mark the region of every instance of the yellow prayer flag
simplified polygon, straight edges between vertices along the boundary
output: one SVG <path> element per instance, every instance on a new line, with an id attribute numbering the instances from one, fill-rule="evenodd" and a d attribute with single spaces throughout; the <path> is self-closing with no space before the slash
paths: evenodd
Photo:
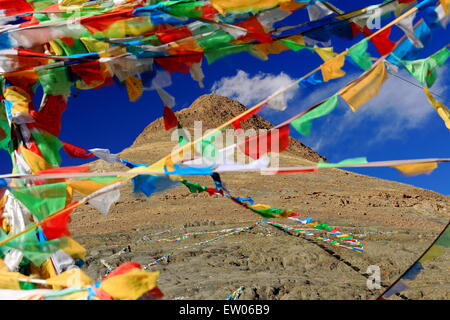
<path id="1" fill-rule="evenodd" d="M 297 10 L 307 5 L 307 3 L 300 3 L 294 0 L 290 0 L 280 3 L 280 9 L 286 11 L 290 11 L 292 12 Z"/>
<path id="2" fill-rule="evenodd" d="M 67 184 L 69 186 L 75 191 L 82 194 L 87 196 L 96 191 L 107 186 L 107 184 L 100 183 L 96 181 L 90 180 L 75 180 L 73 181 L 69 180 L 68 179 Z"/>
<path id="3" fill-rule="evenodd" d="M 272 207 L 268 205 L 260 204 L 254 204 L 256 205 L 252 205 L 248 206 L 256 210 L 264 210 L 271 209 Z"/>
<path id="4" fill-rule="evenodd" d="M 71 237 L 67 237 L 67 242 L 66 247 L 62 248 L 63 251 L 74 259 L 82 259 L 86 257 L 86 249 Z"/>
<path id="5" fill-rule="evenodd" d="M 6 271 L 10 270 L 8 268 L 2 259 L 0 259 L 0 272 Z"/>
<path id="6" fill-rule="evenodd" d="M 81 36 L 80 40 L 90 53 L 94 52 L 95 53 L 104 51 L 108 50 L 110 46 L 109 43 L 92 38 L 82 37 Z"/>
<path id="7" fill-rule="evenodd" d="M 142 96 L 143 90 L 143 85 L 142 80 L 134 76 L 131 76 L 126 79 L 125 80 L 126 87 L 128 92 L 129 98 L 130 101 L 133 102 L 140 98 Z"/>
<path id="8" fill-rule="evenodd" d="M 345 62 L 345 56 L 346 55 L 342 54 L 340 55 L 335 57 L 330 60 L 327 61 L 320 67 L 322 72 L 324 82 L 328 82 L 330 80 L 342 77 L 346 74 L 341 68 L 342 68 Z"/>
<path id="9" fill-rule="evenodd" d="M 333 51 L 333 47 L 322 48 L 320 47 L 314 46 L 314 51 L 321 57 L 324 62 L 326 62 L 330 60 L 336 56 L 338 54 Z"/>
<path id="10" fill-rule="evenodd" d="M 23 146 L 20 146 L 19 149 L 24 159 L 29 166 L 33 173 L 53 168 L 51 164 L 49 164 L 46 160 L 35 153 L 34 152 L 27 149 Z"/>
<path id="11" fill-rule="evenodd" d="M 19 290 L 21 289 L 19 283 L 18 278 L 22 278 L 20 277 L 26 278 L 26 276 L 16 272 L 0 272 L 0 289 L 4 289 Z"/>
<path id="12" fill-rule="evenodd" d="M 54 55 L 60 56 L 64 55 L 64 51 L 63 50 L 59 44 L 53 40 L 51 40 L 50 42 L 49 40 L 50 50 Z"/>
<path id="13" fill-rule="evenodd" d="M 130 37 L 135 36 L 140 36 L 149 32 L 153 30 L 154 26 L 152 25 L 150 17 L 146 16 L 141 16 L 143 17 L 137 17 L 121 21 L 125 24 L 125 28 L 126 36 Z"/>
<path id="14" fill-rule="evenodd" d="M 291 2 L 291 0 L 211 0 L 213 7 L 221 13 L 235 12 L 250 11 L 254 11 L 254 12 L 263 10 L 271 8 L 281 4 Z"/>
<path id="15" fill-rule="evenodd" d="M 429 173 L 438 167 L 438 166 L 437 162 L 429 162 L 431 163 L 426 163 L 410 164 L 393 166 L 393 168 L 397 169 L 398 170 L 402 173 L 409 176 L 412 176 L 425 173 Z"/>
<path id="16" fill-rule="evenodd" d="M 111 277 L 103 282 L 100 287 L 100 288 L 117 300 L 136 300 L 144 294 L 157 286 L 157 279 L 159 275 L 159 272 L 148 272 L 138 269 L 134 269 L 126 273 Z"/>
<path id="17" fill-rule="evenodd" d="M 433 245 L 419 261 L 422 262 L 423 262 L 442 256 L 444 253 L 444 249 L 442 246 L 434 245 Z"/>
<path id="18" fill-rule="evenodd" d="M 290 49 L 282 42 L 278 40 L 271 43 L 263 43 L 255 44 L 254 47 L 266 55 L 271 54 L 279 54 Z"/>
<path id="19" fill-rule="evenodd" d="M 341 97 L 347 102 L 352 110 L 355 111 L 364 104 L 372 98 L 378 94 L 383 84 L 387 78 L 387 73 L 384 61 L 377 64 L 370 70 L 365 73 L 359 78 L 353 81 L 344 88 L 340 93 Z"/>
<path id="20" fill-rule="evenodd" d="M 203 52 L 203 48 L 198 44 L 196 40 L 192 39 L 187 41 L 173 42 L 169 44 L 168 51 L 169 55 L 175 55 L 179 52 L 186 51 L 199 52 Z"/>
<path id="21" fill-rule="evenodd" d="M 450 129 L 450 109 L 442 103 L 436 100 L 432 95 L 428 88 L 424 87 L 423 88 L 424 90 L 429 102 L 434 106 L 437 111 L 439 115 L 444 121 L 447 128 Z"/>
<path id="22" fill-rule="evenodd" d="M 29 111 L 29 104 L 32 100 L 32 99 L 28 93 L 24 90 L 18 87 L 14 86 L 10 86 L 5 89 L 4 94 L 5 99 L 11 101 L 13 105 L 12 110 L 12 114 L 19 113 L 28 113 Z"/>
<path id="23" fill-rule="evenodd" d="M 64 6 L 75 5 L 80 5 L 88 1 L 89 0 L 62 0 L 60 4 L 60 5 Z"/>
<path id="24" fill-rule="evenodd" d="M 89 285 L 94 282 L 88 275 L 78 268 L 74 268 L 66 271 L 58 275 L 52 277 L 45 282 L 49 285 L 59 286 L 66 287 L 84 287 Z"/>
<path id="25" fill-rule="evenodd" d="M 450 0 L 441 0 L 440 2 L 443 8 L 446 15 L 449 15 L 450 13 Z"/>

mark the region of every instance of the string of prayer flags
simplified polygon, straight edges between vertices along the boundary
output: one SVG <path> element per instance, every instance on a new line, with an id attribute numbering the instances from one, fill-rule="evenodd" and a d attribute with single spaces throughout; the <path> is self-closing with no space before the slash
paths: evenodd
<path id="1" fill-rule="evenodd" d="M 95 282 L 84 272 L 78 268 L 74 268 L 52 276 L 46 279 L 39 279 L 16 272 L 0 272 L 0 298 L 39 300 L 150 300 L 161 299 L 164 295 L 157 285 L 157 279 L 160 272 L 148 272 L 144 270 L 142 266 L 134 262 L 127 262 L 122 264 L 112 271 L 100 282 Z M 38 284 L 41 287 L 52 287 L 57 289 L 36 289 Z"/>
<path id="2" fill-rule="evenodd" d="M 83 297 L 89 299 L 135 299 L 161 296 L 156 284 L 157 274 L 146 273 L 135 263 L 123 265 L 109 275 L 103 282 L 95 284 L 76 268 L 75 259 L 83 259 L 87 251 L 69 236 L 68 224 L 73 210 L 83 204 L 89 204 L 105 215 L 120 197 L 119 187 L 131 179 L 135 191 L 149 196 L 182 183 L 192 192 L 202 192 L 227 198 L 247 209 L 268 218 L 299 216 L 293 211 L 255 203 L 248 197 L 232 197 L 215 169 L 234 171 L 257 170 L 268 166 L 266 153 L 284 151 L 289 145 L 289 121 L 265 133 L 248 138 L 238 146 L 247 154 L 256 160 L 246 166 L 234 162 L 218 165 L 214 156 L 220 152 L 213 146 L 214 134 L 200 140 L 201 151 L 210 150 L 204 157 L 215 162 L 206 166 L 182 165 L 169 156 L 150 166 L 129 162 L 105 149 L 86 149 L 60 141 L 61 117 L 73 88 L 78 90 L 97 89 L 118 81 L 127 89 L 129 100 L 134 102 L 142 96 L 144 90 L 156 90 L 164 104 L 164 129 L 182 128 L 173 111 L 174 99 L 163 88 L 171 84 L 171 73 L 177 72 L 191 75 L 202 86 L 204 75 L 200 65 L 204 56 L 210 64 L 222 58 L 241 52 L 247 52 L 261 59 L 289 50 L 298 51 L 305 48 L 318 54 L 325 63 L 299 83 L 305 87 L 343 77 L 346 56 L 367 72 L 339 93 L 354 110 L 377 94 L 386 77 L 384 62 L 372 66 L 366 40 L 339 55 L 332 50 L 331 35 L 351 40 L 361 31 L 355 22 L 359 22 L 365 37 L 372 34 L 369 28 L 369 9 L 380 9 L 384 16 L 409 8 L 396 23 L 404 31 L 414 48 L 403 46 L 391 56 L 397 62 L 413 63 L 419 47 L 426 45 L 426 32 L 412 26 L 415 16 L 406 14 L 418 11 L 425 21 L 421 25 L 431 28 L 444 24 L 443 15 L 448 12 L 448 1 L 421 1 L 417 7 L 403 6 L 408 0 L 390 1 L 346 14 L 329 3 L 305 0 L 263 0 L 161 1 L 153 3 L 118 1 L 106 6 L 102 3 L 79 0 L 50 1 L 0 0 L 1 25 L 0 40 L 0 70 L 1 104 L 4 108 L 0 115 L 0 147 L 8 151 L 13 159 L 14 174 L 0 181 L 4 217 L 0 233 L 0 268 L 16 272 L 20 266 L 35 266 L 38 272 L 49 276 L 39 284 L 56 287 L 67 286 L 67 291 L 50 290 L 39 297 Z M 95 156 L 104 161 L 122 164 L 132 169 L 122 175 L 120 171 L 110 175 L 90 172 L 90 167 L 58 168 L 62 162 L 59 154 L 61 147 L 69 156 L 87 159 Z M 309 134 L 312 120 L 330 113 L 337 106 L 338 94 L 295 118 L 293 125 L 301 134 Z M 425 80 L 430 88 L 435 79 L 433 68 L 448 59 L 448 52 L 443 51 L 422 65 L 418 62 L 407 70 Z M 353 237 L 325 224 L 304 219 L 308 226 L 333 237 L 356 250 L 362 250 L 361 244 Z M 386 26 L 371 40 L 383 57 L 393 50 L 395 43 L 389 39 L 392 27 Z M 26 274 L 14 273 L 10 277 L 15 281 L 0 282 L 18 291 L 26 284 L 33 284 L 31 268 L 22 268 Z M 287 26 L 280 23 L 293 12 L 306 6 L 311 21 L 299 26 Z M 350 159 L 334 164 L 319 163 L 315 168 L 286 168 L 276 173 L 316 171 L 320 168 L 357 164 L 357 160 Z M 209 188 L 187 182 L 179 175 L 211 175 L 216 188 Z M 281 111 L 286 109 L 284 91 L 266 100 L 265 106 Z M 239 129 L 243 121 L 257 112 L 261 107 L 216 129 L 217 133 L 231 123 Z M 438 161 L 414 163 L 414 169 L 399 166 L 405 172 L 422 171 Z M 448 108 L 429 98 L 441 116 L 448 115 Z M 178 151 L 178 156 L 185 154 L 187 138 L 180 134 L 179 144 L 185 147 Z M 440 254 L 442 249 L 434 248 L 424 256 L 424 260 Z M 44 94 L 40 107 L 35 106 L 39 85 Z M 304 31 L 288 35 L 283 32 L 304 26 Z M 83 195 L 82 200 L 73 202 L 74 192 Z M 414 278 L 420 268 L 415 268 L 407 277 Z M 335 245 L 334 239 L 316 238 Z M 313 45 L 326 43 L 325 48 Z M 75 276 L 79 281 L 69 282 Z M 74 5 L 81 10 L 72 11 Z"/>
<path id="3" fill-rule="evenodd" d="M 377 64 L 370 70 L 365 73 L 357 79 L 353 81 L 340 91 L 339 95 L 347 102 L 349 106 L 353 111 L 357 110 L 363 105 L 378 94 L 382 86 L 387 79 L 387 72 L 384 59 Z"/>
<path id="4" fill-rule="evenodd" d="M 431 93 L 428 88 L 425 87 L 423 88 L 428 100 L 433 106 L 436 110 L 444 122 L 447 128 L 450 130 L 450 109 L 442 103 L 436 100 Z"/>

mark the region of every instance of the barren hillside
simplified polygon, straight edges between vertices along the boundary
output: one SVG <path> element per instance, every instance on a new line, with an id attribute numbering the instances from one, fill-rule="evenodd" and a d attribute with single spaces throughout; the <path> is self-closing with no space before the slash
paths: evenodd
<path id="1" fill-rule="evenodd" d="M 196 246 L 194 242 L 202 240 L 202 236 L 196 236 L 185 243 L 164 242 L 134 243 L 142 236 L 164 231 L 167 235 L 246 226 L 262 219 L 257 215 L 247 211 L 226 199 L 200 194 L 192 194 L 182 185 L 147 199 L 131 194 L 129 189 L 123 189 L 121 199 L 106 218 L 87 205 L 74 213 L 71 226 L 73 234 L 92 251 L 86 268 L 95 277 L 107 270 L 98 260 L 110 256 L 125 245 L 130 245 L 130 251 L 110 259 L 111 264 L 132 260 L 145 264 L 169 252 L 173 253 L 170 258 L 151 266 L 152 270 L 161 270 L 160 286 L 167 298 L 224 299 L 227 294 L 241 286 L 245 287 L 243 299 L 371 299 L 379 293 L 367 289 L 363 273 L 369 265 L 378 264 L 383 272 L 383 282 L 388 284 L 415 260 L 444 226 L 450 217 L 449 197 L 408 185 L 369 177 L 336 169 L 325 169 L 318 172 L 265 176 L 258 173 L 238 174 L 222 174 L 222 179 L 235 196 L 252 197 L 256 203 L 269 204 L 273 207 L 288 208 L 319 221 L 342 227 L 344 231 L 360 234 L 366 251 L 363 255 L 337 248 L 331 248 L 335 256 L 313 241 L 298 238 L 269 226 L 258 226 L 250 232 L 230 236 L 207 245 Z M 213 128 L 245 110 L 244 106 L 231 99 L 214 95 L 206 95 L 199 98 L 188 108 L 176 113 L 184 128 L 192 129 L 194 121 L 203 120 L 204 129 Z M 176 143 L 170 139 L 171 133 L 164 131 L 162 119 L 158 119 L 147 127 L 129 148 L 120 153 L 121 157 L 133 162 L 151 164 L 169 153 Z M 414 283 L 424 285 L 411 293 L 409 298 L 449 298 L 449 264 L 447 255 L 432 262 Z M 281 166 L 297 166 L 319 161 L 322 157 L 296 140 L 292 139 L 288 150 L 280 155 Z M 244 122 L 244 128 L 268 128 L 272 125 L 257 115 Z M 96 161 L 93 167 L 99 171 L 121 168 Z M 190 180 L 212 186 L 211 178 L 200 177 Z M 279 220 L 292 225 L 293 221 Z"/>

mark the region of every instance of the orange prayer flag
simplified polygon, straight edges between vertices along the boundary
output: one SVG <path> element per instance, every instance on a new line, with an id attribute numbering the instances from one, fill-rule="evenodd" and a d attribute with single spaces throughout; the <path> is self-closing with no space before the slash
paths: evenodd
<path id="1" fill-rule="evenodd" d="M 435 99 L 427 87 L 424 86 L 423 88 L 427 97 L 428 101 L 432 104 L 438 113 L 439 115 L 444 121 L 447 128 L 450 129 L 450 109 L 446 106 L 440 102 Z"/>
<path id="2" fill-rule="evenodd" d="M 344 88 L 340 93 L 341 97 L 347 102 L 352 110 L 355 111 L 364 104 L 379 93 L 380 90 L 387 78 L 387 71 L 383 60 L 381 62 L 375 65 L 372 69 L 365 73 L 359 78 L 353 81 Z"/>
<path id="3" fill-rule="evenodd" d="M 346 74 L 341 68 L 342 68 L 345 62 L 345 55 L 341 54 L 327 61 L 320 67 L 321 69 L 324 81 L 327 82 L 330 80 L 342 77 Z"/>
<path id="4" fill-rule="evenodd" d="M 429 163 L 424 163 L 410 164 L 393 166 L 393 168 L 397 169 L 398 170 L 403 174 L 409 176 L 413 176 L 421 174 L 428 174 L 435 170 L 438 166 L 437 162 L 431 162 Z"/>

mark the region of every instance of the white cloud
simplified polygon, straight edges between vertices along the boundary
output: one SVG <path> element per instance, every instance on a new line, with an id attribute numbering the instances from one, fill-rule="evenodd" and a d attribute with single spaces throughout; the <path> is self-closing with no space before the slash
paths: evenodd
<path id="1" fill-rule="evenodd" d="M 379 94 L 363 106 L 356 112 L 352 112 L 345 104 L 340 106 L 342 111 L 339 115 L 334 114 L 328 115 L 321 126 L 320 131 L 314 130 L 312 136 L 302 139 L 316 151 L 336 150 L 336 146 L 346 146 L 346 148 L 356 145 L 361 152 L 377 144 L 403 138 L 407 135 L 409 130 L 422 127 L 430 120 L 430 116 L 436 113 L 434 109 L 427 100 L 422 89 L 389 74 L 389 78 L 384 84 Z M 447 68 L 442 68 L 437 81 L 430 91 L 440 95 L 449 88 L 444 75 L 448 72 Z M 313 94 L 315 96 L 328 96 L 336 93 L 335 84 L 332 89 L 324 88 Z M 413 83 L 418 82 L 404 71 L 397 75 Z M 371 135 L 369 139 L 362 141 L 357 136 L 360 131 Z"/>
<path id="2" fill-rule="evenodd" d="M 295 80 L 285 73 L 283 71 L 277 75 L 264 73 L 259 73 L 252 77 L 246 71 L 238 70 L 237 75 L 230 77 L 225 77 L 214 83 L 211 90 L 215 93 L 224 96 L 235 99 L 247 106 L 251 106 L 261 101 L 280 89 L 286 87 L 295 81 Z M 288 90 L 284 95 L 286 103 L 292 100 L 296 95 L 296 90 L 299 86 L 295 86 L 292 90 Z"/>
<path id="3" fill-rule="evenodd" d="M 408 135 L 410 130 L 423 127 L 432 115 L 436 113 L 434 109 L 427 100 L 422 89 L 390 74 L 379 94 L 363 106 L 356 112 L 352 112 L 346 103 L 341 103 L 336 111 L 321 120 L 314 121 L 311 136 L 301 138 L 302 142 L 308 145 L 317 151 L 324 153 L 342 148 L 354 148 L 363 153 L 377 145 L 391 141 L 401 139 Z M 252 77 L 240 69 L 235 76 L 223 78 L 213 84 L 211 91 L 235 99 L 246 105 L 250 106 L 266 98 L 274 92 L 291 84 L 295 80 L 285 73 L 275 74 L 260 73 Z M 284 112 L 275 112 L 267 110 L 261 114 L 268 120 L 275 124 L 279 123 L 323 100 L 332 96 L 352 80 L 359 76 L 361 72 L 349 72 L 347 76 L 312 88 L 302 88 L 297 86 L 287 92 L 285 97 L 290 107 Z M 431 90 L 435 94 L 442 95 L 450 89 L 445 76 L 450 70 L 447 66 L 439 71 L 438 81 L 434 85 Z M 404 70 L 397 75 L 417 85 L 419 83 Z M 365 135 L 365 140 L 359 136 Z M 443 100 L 437 96 L 437 100 Z"/>

